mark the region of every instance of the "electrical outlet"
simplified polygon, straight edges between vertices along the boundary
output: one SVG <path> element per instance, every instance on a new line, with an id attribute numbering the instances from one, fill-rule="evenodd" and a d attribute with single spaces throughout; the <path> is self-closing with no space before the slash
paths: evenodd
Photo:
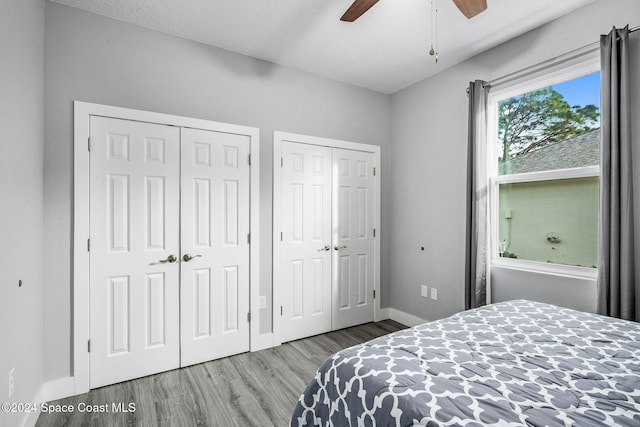
<path id="1" fill-rule="evenodd" d="M 15 390 L 15 368 L 14 368 L 9 371 L 8 380 L 8 393 L 9 391 L 8 397 L 11 398 Z"/>
<path id="2" fill-rule="evenodd" d="M 421 285 L 421 296 L 425 298 L 428 298 L 428 286 L 424 285 Z"/>
<path id="3" fill-rule="evenodd" d="M 433 288 L 432 286 L 431 290 L 431 294 L 430 296 L 432 300 L 437 300 L 438 298 L 438 293 L 437 288 Z"/>
<path id="4" fill-rule="evenodd" d="M 267 307 L 267 301 L 266 296 L 260 296 L 259 299 L 259 309 L 266 309 Z"/>

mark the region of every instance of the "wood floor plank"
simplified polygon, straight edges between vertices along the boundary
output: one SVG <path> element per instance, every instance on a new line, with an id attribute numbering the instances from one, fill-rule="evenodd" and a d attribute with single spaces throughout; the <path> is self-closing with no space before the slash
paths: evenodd
<path id="1" fill-rule="evenodd" d="M 296 403 L 308 383 L 313 377 L 316 370 L 325 359 L 340 350 L 404 328 L 401 324 L 388 320 L 358 326 L 286 343 L 278 347 L 251 353 L 246 353 L 92 390 L 88 393 L 49 403 L 72 405 L 77 409 L 79 404 L 90 405 L 108 405 L 109 412 L 41 413 L 35 427 L 163 427 L 200 426 L 204 427 L 259 426 L 287 426 Z M 135 404 L 135 412 L 117 413 L 112 410 L 112 403 Z"/>

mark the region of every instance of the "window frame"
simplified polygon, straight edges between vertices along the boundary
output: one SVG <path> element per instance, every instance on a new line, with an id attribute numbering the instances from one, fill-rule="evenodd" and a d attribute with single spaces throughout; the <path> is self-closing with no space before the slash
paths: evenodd
<path id="1" fill-rule="evenodd" d="M 520 259 L 504 258 L 499 256 L 499 188 L 501 184 L 530 182 L 599 176 L 600 167 L 596 166 L 504 175 L 498 174 L 498 138 L 498 103 L 502 100 L 583 76 L 600 70 L 599 49 L 590 50 L 562 60 L 551 61 L 548 66 L 492 86 L 488 94 L 487 117 L 487 143 L 488 209 L 489 223 L 487 241 L 489 246 L 487 250 L 489 265 L 498 267 L 550 274 L 558 276 L 597 279 L 597 268 L 575 266 Z"/>

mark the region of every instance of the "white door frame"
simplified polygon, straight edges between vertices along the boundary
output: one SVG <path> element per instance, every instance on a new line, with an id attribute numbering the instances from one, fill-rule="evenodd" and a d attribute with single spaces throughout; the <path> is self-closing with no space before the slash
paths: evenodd
<path id="1" fill-rule="evenodd" d="M 279 307 L 283 304 L 282 286 L 278 286 L 282 282 L 280 232 L 281 233 L 282 203 L 281 174 L 282 142 L 286 141 L 334 148 L 338 148 L 373 153 L 374 159 L 374 167 L 376 168 L 374 190 L 374 227 L 376 231 L 376 236 L 374 244 L 374 260 L 375 264 L 374 271 L 374 289 L 376 297 L 374 301 L 374 321 L 382 320 L 380 305 L 380 199 L 381 192 L 380 177 L 380 154 L 381 150 L 379 146 L 298 134 L 274 131 L 273 138 L 273 332 L 274 346 L 281 345 L 281 319 Z"/>
<path id="2" fill-rule="evenodd" d="M 250 258 L 250 308 L 252 313 L 259 314 L 259 249 L 260 245 L 259 232 L 259 200 L 260 196 L 259 167 L 259 129 L 255 128 L 211 121 L 84 102 L 74 101 L 74 133 L 73 252 L 73 373 L 75 395 L 89 391 L 89 355 L 88 350 L 89 330 L 89 259 L 88 242 L 90 231 L 89 204 L 90 184 L 88 143 L 90 116 L 97 116 L 136 121 L 246 135 L 250 138 L 251 165 L 250 174 L 250 231 L 251 235 Z M 260 327 L 258 315 L 253 315 L 250 327 L 251 350 L 255 350 L 260 341 L 259 336 Z"/>

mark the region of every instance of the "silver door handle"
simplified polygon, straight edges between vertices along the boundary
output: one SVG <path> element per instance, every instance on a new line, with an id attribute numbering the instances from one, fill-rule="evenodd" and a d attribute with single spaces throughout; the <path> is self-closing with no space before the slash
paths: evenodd
<path id="1" fill-rule="evenodd" d="M 194 258 L 200 257 L 203 256 L 199 254 L 197 255 L 193 255 L 193 256 L 187 253 L 187 254 L 184 255 L 183 258 L 184 261 L 187 262 L 191 261 Z"/>
<path id="2" fill-rule="evenodd" d="M 162 260 L 159 261 L 162 263 L 175 263 L 178 259 L 175 255 L 171 254 L 166 259 Z"/>
<path id="3" fill-rule="evenodd" d="M 344 245 L 342 246 L 340 246 L 336 245 L 335 247 L 334 245 L 334 250 L 338 251 L 338 250 L 342 249 L 346 249 L 348 247 Z"/>
<path id="4" fill-rule="evenodd" d="M 326 245 L 322 248 L 317 250 L 320 251 L 327 251 L 331 250 L 331 247 L 328 245 Z"/>

